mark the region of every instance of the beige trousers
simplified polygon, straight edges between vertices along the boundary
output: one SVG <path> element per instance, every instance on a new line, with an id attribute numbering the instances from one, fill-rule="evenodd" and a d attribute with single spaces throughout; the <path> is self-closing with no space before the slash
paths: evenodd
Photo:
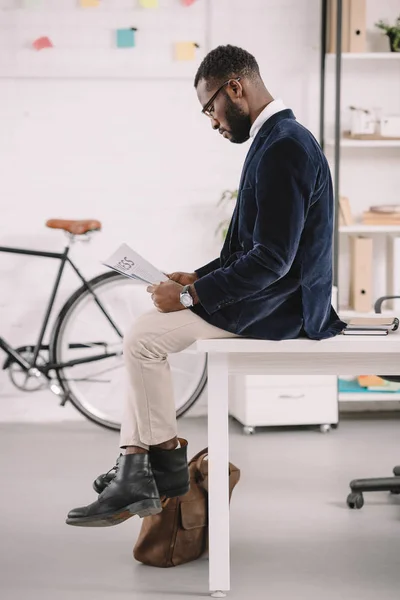
<path id="1" fill-rule="evenodd" d="M 121 430 L 120 443 L 121 448 L 132 445 L 147 449 L 151 445 L 159 444 L 169 440 L 177 435 L 176 412 L 171 373 L 168 361 L 168 354 L 178 352 L 183 350 L 199 339 L 236 337 L 235 335 L 211 325 L 188 309 L 169 313 L 161 313 L 154 309 L 136 320 L 124 339 L 124 357 L 128 375 L 128 391 Z"/>

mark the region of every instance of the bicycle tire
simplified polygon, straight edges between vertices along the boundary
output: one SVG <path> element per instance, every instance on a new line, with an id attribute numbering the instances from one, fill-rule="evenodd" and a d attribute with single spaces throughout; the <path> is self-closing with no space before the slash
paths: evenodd
<path id="1" fill-rule="evenodd" d="M 64 326 L 73 312 L 78 306 L 80 301 L 86 298 L 89 293 L 85 285 L 81 285 L 69 298 L 65 303 L 58 315 L 51 334 L 49 347 L 50 361 L 54 364 L 59 363 L 58 350 L 60 346 Z M 118 431 L 121 427 L 105 419 L 100 418 L 85 407 L 74 394 L 69 385 L 68 380 L 63 375 L 62 368 L 57 371 L 57 378 L 60 386 L 67 398 L 79 412 L 91 421 L 107 429 Z M 179 408 L 176 413 L 177 418 L 183 416 L 193 405 L 202 393 L 207 382 L 207 360 L 198 383 L 194 391 L 189 398 L 186 403 Z M 98 275 L 87 282 L 94 289 L 98 288 L 111 280 L 127 280 L 124 276 L 112 271 Z"/>

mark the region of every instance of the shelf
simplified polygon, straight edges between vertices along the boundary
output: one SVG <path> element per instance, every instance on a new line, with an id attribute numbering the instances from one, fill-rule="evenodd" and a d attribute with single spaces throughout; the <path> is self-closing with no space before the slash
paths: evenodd
<path id="1" fill-rule="evenodd" d="M 400 52 L 373 52 L 369 53 L 342 53 L 342 60 L 373 60 L 377 59 L 384 60 L 400 60 Z M 327 57 L 331 58 L 335 58 L 337 54 L 331 53 L 327 53 Z"/>
<path id="2" fill-rule="evenodd" d="M 341 147 L 364 148 L 387 148 L 400 147 L 400 140 L 397 139 L 393 140 L 355 140 L 351 139 L 341 138 L 340 143 Z M 326 143 L 327 146 L 334 146 L 335 144 L 334 139 L 328 139 Z"/>
<path id="3" fill-rule="evenodd" d="M 400 401 L 400 392 L 340 392 L 338 395 L 339 401 L 355 402 L 366 401 Z"/>
<path id="4" fill-rule="evenodd" d="M 397 316 L 396 311 L 394 310 L 383 310 L 382 313 L 376 314 L 371 308 L 371 311 L 366 313 L 367 312 L 359 312 L 349 308 L 344 308 L 337 311 L 340 318 L 344 320 L 356 317 L 369 317 L 376 316 L 374 317 L 385 316 Z M 399 369 L 400 371 L 400 366 Z"/>
<path id="5" fill-rule="evenodd" d="M 356 380 L 348 381 L 344 381 L 339 378 L 338 383 L 338 397 L 339 401 L 358 402 L 383 401 L 400 401 L 400 391 L 385 391 L 381 390 L 377 391 L 370 391 L 362 388 Z"/>
<path id="6" fill-rule="evenodd" d="M 373 233 L 379 234 L 392 233 L 396 233 L 400 234 L 400 225 L 373 225 L 357 224 L 347 226 L 339 226 L 339 232 L 344 234 Z"/>

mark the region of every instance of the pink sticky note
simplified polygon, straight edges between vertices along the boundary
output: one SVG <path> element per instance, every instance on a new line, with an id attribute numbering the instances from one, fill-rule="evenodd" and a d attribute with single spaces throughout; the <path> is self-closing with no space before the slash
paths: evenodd
<path id="1" fill-rule="evenodd" d="M 46 35 L 35 40 L 32 45 L 37 51 L 41 50 L 45 48 L 49 48 L 53 47 L 53 45 L 51 41 Z"/>
<path id="2" fill-rule="evenodd" d="M 182 4 L 187 7 L 192 5 L 193 3 L 194 5 L 195 0 L 182 0 Z"/>

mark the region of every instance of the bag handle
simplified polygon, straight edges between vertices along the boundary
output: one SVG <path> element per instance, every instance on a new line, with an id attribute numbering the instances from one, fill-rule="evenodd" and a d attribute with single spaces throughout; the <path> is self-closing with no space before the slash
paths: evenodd
<path id="1" fill-rule="evenodd" d="M 199 452 L 191 459 L 189 464 L 198 463 L 198 461 L 201 465 L 201 463 L 204 458 L 204 456 L 208 454 L 208 447 L 205 448 Z"/>
<path id="2" fill-rule="evenodd" d="M 198 480 L 199 483 L 204 484 L 207 476 L 208 479 L 208 472 L 206 476 L 204 475 L 201 468 L 203 462 L 208 456 L 208 446 L 201 451 L 196 454 L 191 460 L 189 464 L 196 463 L 196 468 Z M 234 471 L 239 471 L 239 476 L 238 481 L 240 477 L 240 471 L 229 462 L 228 464 L 229 468 L 229 478 Z M 202 486 L 205 490 L 209 489 L 207 484 Z M 233 472 L 232 467 L 235 467 Z"/>

